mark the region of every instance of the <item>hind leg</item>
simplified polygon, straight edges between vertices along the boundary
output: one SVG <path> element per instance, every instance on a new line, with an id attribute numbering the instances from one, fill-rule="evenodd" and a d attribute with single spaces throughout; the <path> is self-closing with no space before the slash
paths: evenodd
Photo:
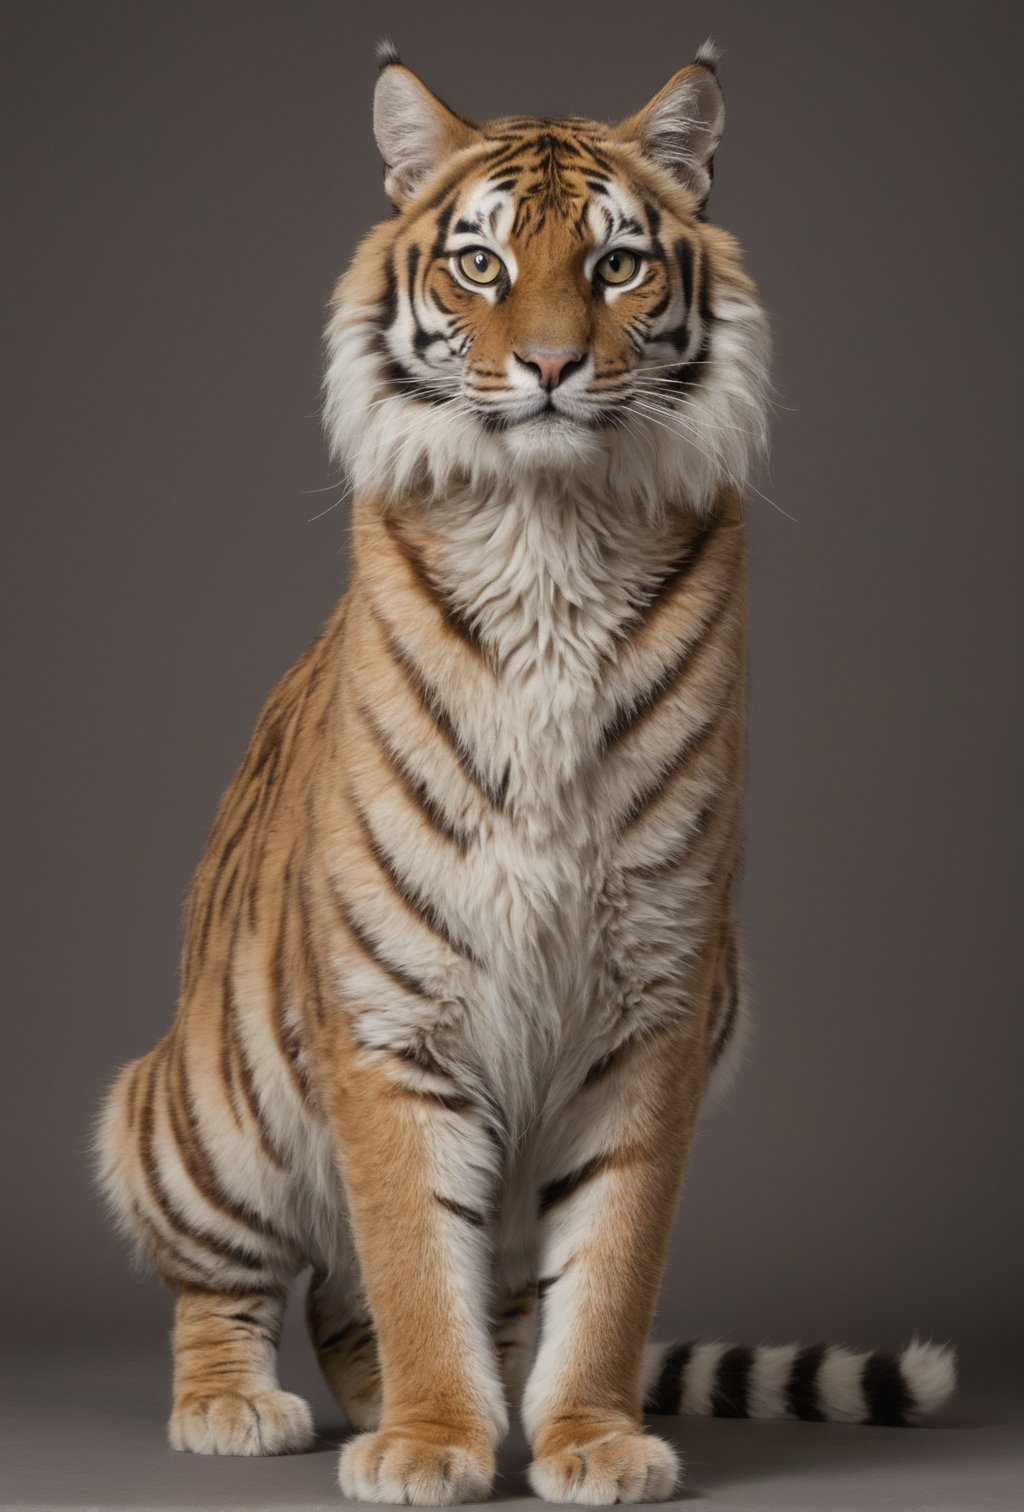
<path id="1" fill-rule="evenodd" d="M 279 1389 L 276 1370 L 276 1352 L 286 1300 L 284 1291 L 258 1290 L 232 1294 L 183 1287 L 178 1293 L 173 1340 L 174 1364 L 174 1403 L 169 1426 L 171 1447 L 197 1453 L 235 1455 L 270 1455 L 301 1451 L 311 1445 L 313 1434 L 310 1411 L 303 1399 Z"/>
<path id="2" fill-rule="evenodd" d="M 348 1274 L 326 1273 L 313 1274 L 307 1291 L 306 1306 L 307 1328 L 328 1386 L 351 1426 L 360 1431 L 375 1428 L 379 1423 L 381 1406 L 381 1381 L 375 1332 L 371 1318 L 354 1277 Z"/>

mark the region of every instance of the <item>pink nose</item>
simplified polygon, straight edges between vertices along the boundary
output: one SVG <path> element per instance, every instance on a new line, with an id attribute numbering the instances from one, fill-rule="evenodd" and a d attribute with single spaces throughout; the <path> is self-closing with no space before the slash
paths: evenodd
<path id="1" fill-rule="evenodd" d="M 577 366 L 582 360 L 584 353 L 578 350 L 564 351 L 554 351 L 543 349 L 538 349 L 515 355 L 522 363 L 536 370 L 542 388 L 546 390 L 554 389 L 560 382 L 567 368 Z"/>

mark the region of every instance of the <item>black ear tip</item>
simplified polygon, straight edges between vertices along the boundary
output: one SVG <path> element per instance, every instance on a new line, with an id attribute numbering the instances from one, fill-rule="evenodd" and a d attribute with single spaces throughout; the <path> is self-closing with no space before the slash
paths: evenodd
<path id="1" fill-rule="evenodd" d="M 717 77 L 719 64 L 722 54 L 722 49 L 709 37 L 698 49 L 694 59 L 695 63 L 704 67 Z"/>
<path id="2" fill-rule="evenodd" d="M 376 60 L 379 73 L 390 66 L 399 64 L 401 60 L 397 49 L 390 36 L 385 36 L 378 41 L 376 48 Z"/>

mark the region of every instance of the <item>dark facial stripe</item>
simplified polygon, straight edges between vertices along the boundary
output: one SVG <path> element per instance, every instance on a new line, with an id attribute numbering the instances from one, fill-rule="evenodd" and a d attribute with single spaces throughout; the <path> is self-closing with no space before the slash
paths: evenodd
<path id="1" fill-rule="evenodd" d="M 390 960 L 356 917 L 349 904 L 336 890 L 332 888 L 332 896 L 336 909 L 354 941 L 367 958 L 404 990 L 416 996 L 426 998 L 430 996 L 424 984 L 398 964 Z"/>
<path id="2" fill-rule="evenodd" d="M 820 1408 L 818 1394 L 818 1378 L 821 1365 L 827 1348 L 824 1343 L 799 1350 L 792 1364 L 786 1387 L 786 1401 L 788 1413 L 804 1421 L 824 1421 L 824 1414 Z"/>
<path id="3" fill-rule="evenodd" d="M 610 1159 L 607 1155 L 593 1157 L 575 1170 L 542 1186 L 539 1194 L 538 1209 L 542 1216 L 559 1204 L 574 1195 L 579 1189 L 597 1176 L 607 1167 Z"/>
<path id="4" fill-rule="evenodd" d="M 455 727 L 450 714 L 436 690 L 428 682 L 409 654 L 374 608 L 373 612 L 389 655 L 402 672 L 410 689 L 423 709 L 431 718 L 437 730 L 455 757 L 466 776 L 493 808 L 502 809 L 507 794 L 508 772 L 497 784 L 492 784 L 480 770 L 460 734 Z"/>
<path id="5" fill-rule="evenodd" d="M 674 242 L 673 249 L 680 272 L 685 309 L 688 314 L 692 306 L 694 289 L 694 253 L 692 245 L 686 238 L 679 238 Z"/>
<path id="6" fill-rule="evenodd" d="M 644 1411 L 652 1414 L 669 1415 L 679 1415 L 681 1408 L 684 1375 L 692 1353 L 692 1343 L 682 1343 L 671 1348 L 664 1357 L 657 1381 L 650 1390 L 644 1403 Z"/>
<path id="7" fill-rule="evenodd" d="M 419 810 L 434 831 L 464 853 L 468 846 L 468 837 L 450 821 L 442 807 L 430 793 L 423 781 L 410 769 L 403 754 L 397 749 L 373 712 L 364 704 L 360 704 L 359 711 L 377 746 L 410 804 Z"/>
<path id="8" fill-rule="evenodd" d="M 748 1398 L 749 1380 L 753 1359 L 753 1350 L 743 1346 L 735 1346 L 725 1352 L 718 1365 L 711 1400 L 711 1412 L 714 1416 L 737 1418 L 748 1416 Z"/>
<path id="9" fill-rule="evenodd" d="M 696 387 L 702 382 L 707 370 L 710 350 L 710 342 L 706 334 L 694 357 L 680 364 L 664 374 L 662 380 L 668 388 L 674 388 L 684 393 Z"/>
<path id="10" fill-rule="evenodd" d="M 867 1422 L 873 1425 L 902 1426 L 906 1424 L 915 1404 L 904 1377 L 898 1360 L 889 1355 L 874 1353 L 865 1361 L 861 1382 L 867 1406 Z"/>
<path id="11" fill-rule="evenodd" d="M 460 639 L 467 648 L 480 658 L 485 657 L 485 650 L 476 627 L 463 615 L 448 595 L 441 590 L 418 553 L 393 524 L 386 523 L 385 527 L 389 538 L 402 558 L 416 582 L 449 631 Z"/>
<path id="12" fill-rule="evenodd" d="M 483 964 L 470 945 L 455 935 L 440 914 L 435 904 L 420 893 L 399 871 L 394 858 L 377 835 L 362 804 L 350 788 L 349 795 L 365 845 L 393 891 L 420 923 L 446 944 L 454 952 L 478 967 Z"/>
<path id="13" fill-rule="evenodd" d="M 476 1210 L 438 1193 L 434 1193 L 435 1200 L 444 1208 L 455 1216 L 473 1227 L 482 1228 L 486 1226 L 486 1216 Z"/>
<path id="14" fill-rule="evenodd" d="M 450 222 L 455 209 L 454 200 L 440 209 L 436 218 L 436 230 L 433 244 L 431 250 L 431 257 L 436 259 L 443 255 L 446 247 Z"/>

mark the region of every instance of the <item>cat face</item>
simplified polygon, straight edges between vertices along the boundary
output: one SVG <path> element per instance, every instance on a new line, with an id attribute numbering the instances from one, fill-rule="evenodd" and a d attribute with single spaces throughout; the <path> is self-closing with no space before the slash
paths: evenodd
<path id="1" fill-rule="evenodd" d="M 382 331 L 394 383 L 428 402 L 457 404 L 492 429 L 523 430 L 522 444 L 539 443 L 552 428 L 624 426 L 631 404 L 652 406 L 661 396 L 684 393 L 696 377 L 707 335 L 709 263 L 697 234 L 696 206 L 679 191 L 665 197 L 634 154 L 605 138 L 593 122 L 526 122 L 491 125 L 441 205 L 411 204 L 394 249 L 393 315 Z"/>
<path id="2" fill-rule="evenodd" d="M 477 128 L 454 114 L 390 54 L 384 60 L 375 98 L 375 132 L 385 164 L 385 186 L 399 214 L 369 237 L 339 290 L 327 413 L 342 453 L 381 451 L 382 438 L 368 408 L 358 430 L 340 409 L 360 406 L 350 370 L 354 362 L 381 413 L 403 421 L 391 431 L 392 446 L 423 452 L 428 469 L 449 468 L 458 453 L 465 469 L 564 468 L 627 459 L 634 472 L 645 449 L 661 488 L 674 486 L 685 452 L 693 497 L 705 493 L 717 459 L 730 454 L 723 471 L 733 482 L 746 449 L 721 439 L 734 420 L 717 414 L 740 389 L 728 367 L 735 351 L 746 365 L 743 424 L 751 438 L 763 433 L 761 407 L 766 348 L 763 316 L 729 239 L 703 218 L 725 113 L 710 54 L 679 72 L 640 113 L 615 127 L 577 118 L 504 117 Z M 728 323 L 746 320 L 747 354 L 729 339 Z M 365 338 L 358 354 L 342 337 L 361 319 Z"/>

